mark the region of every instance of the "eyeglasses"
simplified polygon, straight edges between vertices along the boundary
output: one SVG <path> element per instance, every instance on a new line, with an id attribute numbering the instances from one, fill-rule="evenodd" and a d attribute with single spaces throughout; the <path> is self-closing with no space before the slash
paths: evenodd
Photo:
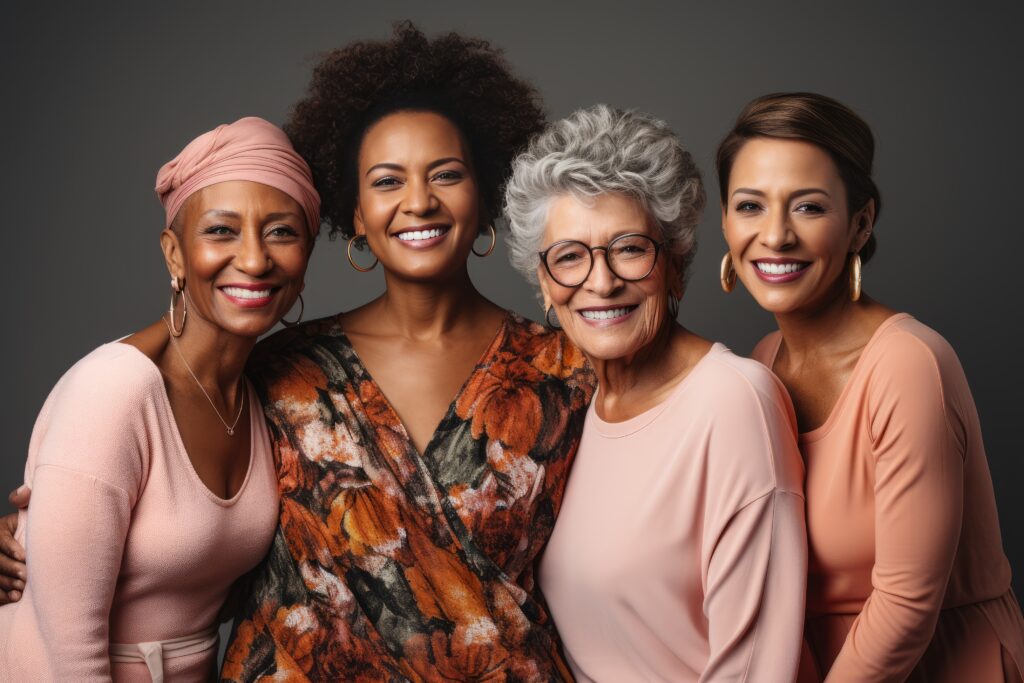
<path id="1" fill-rule="evenodd" d="M 656 241 L 645 235 L 632 233 L 619 236 L 612 240 L 605 246 L 589 246 L 577 240 L 564 240 L 555 243 L 538 253 L 548 273 L 557 284 L 567 287 L 575 287 L 584 283 L 591 273 L 594 262 L 594 251 L 604 251 L 606 263 L 610 271 L 620 279 L 626 281 L 639 281 L 650 275 L 656 264 L 658 252 L 664 243 Z"/>

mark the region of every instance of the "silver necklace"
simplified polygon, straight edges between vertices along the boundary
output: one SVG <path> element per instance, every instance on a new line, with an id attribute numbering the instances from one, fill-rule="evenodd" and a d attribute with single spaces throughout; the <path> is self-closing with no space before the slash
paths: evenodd
<path id="1" fill-rule="evenodd" d="M 229 426 L 217 408 L 211 397 L 193 371 L 178 346 L 175 337 L 171 333 L 170 340 L 173 347 L 189 373 L 201 390 L 225 428 L 228 435 L 233 436 L 243 410 L 245 402 L 241 389 L 243 379 L 240 377 L 239 383 L 240 387 L 239 392 L 240 399 L 238 413 L 233 423 Z M 166 318 L 163 318 L 166 326 L 167 324 L 170 333 L 170 328 Z"/>

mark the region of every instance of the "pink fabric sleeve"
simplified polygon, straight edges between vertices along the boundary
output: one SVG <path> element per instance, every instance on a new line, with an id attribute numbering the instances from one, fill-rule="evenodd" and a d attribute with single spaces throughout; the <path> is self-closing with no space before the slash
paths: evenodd
<path id="1" fill-rule="evenodd" d="M 728 499 L 730 491 L 743 490 L 747 485 L 743 478 L 760 479 L 768 488 L 731 513 L 725 510 L 713 527 L 719 531 L 703 541 L 710 556 L 707 566 L 704 608 L 709 630 L 709 657 L 700 682 L 728 681 L 732 682 L 787 681 L 795 680 L 802 643 L 807 564 L 807 551 L 802 483 L 803 471 L 795 436 L 795 421 L 789 401 L 778 381 L 760 366 L 761 374 L 753 378 L 754 400 L 745 400 L 743 393 L 735 394 L 728 408 L 716 422 L 708 459 L 712 466 L 727 459 L 746 464 L 741 470 L 727 472 L 716 487 L 725 487 L 718 499 Z M 733 452 L 733 456 L 715 455 L 723 449 Z"/>
<path id="2" fill-rule="evenodd" d="M 904 681 L 931 642 L 959 541 L 963 509 L 964 472 L 963 451 L 949 422 L 940 373 L 931 350 L 912 335 L 899 335 L 888 345 L 867 386 L 875 464 L 875 562 L 872 573 L 873 590 L 854 623 L 826 679 L 833 683 L 849 681 Z"/>
<path id="3" fill-rule="evenodd" d="M 108 616 L 117 583 L 122 554 L 132 510 L 144 473 L 137 427 L 141 422 L 138 392 L 116 369 L 103 362 L 75 366 L 53 392 L 36 427 L 26 478 L 33 486 L 33 497 L 27 518 L 27 561 L 32 602 L 43 638 L 46 659 L 53 680 L 87 682 L 111 680 L 108 650 Z"/>

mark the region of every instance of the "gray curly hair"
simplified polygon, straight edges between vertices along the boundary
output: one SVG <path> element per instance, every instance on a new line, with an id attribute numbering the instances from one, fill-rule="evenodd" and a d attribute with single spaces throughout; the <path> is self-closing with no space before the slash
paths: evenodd
<path id="1" fill-rule="evenodd" d="M 508 243 L 512 265 L 533 283 L 537 283 L 538 254 L 546 228 L 547 211 L 552 199 L 566 194 L 585 199 L 608 193 L 618 193 L 637 199 L 660 226 L 667 241 L 666 250 L 676 256 L 680 280 L 684 282 L 695 251 L 696 231 L 705 203 L 705 194 L 700 173 L 692 157 L 665 122 L 645 113 L 613 109 L 605 104 L 578 110 L 566 118 L 551 124 L 513 161 L 513 172 L 505 191 L 505 212 L 510 225 Z"/>

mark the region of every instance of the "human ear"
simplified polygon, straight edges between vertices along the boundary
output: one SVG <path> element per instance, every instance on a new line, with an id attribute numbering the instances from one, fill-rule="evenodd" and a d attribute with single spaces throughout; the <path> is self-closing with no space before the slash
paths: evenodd
<path id="1" fill-rule="evenodd" d="M 353 213 L 353 225 L 356 236 L 366 236 L 366 230 L 362 215 L 361 208 L 357 203 Z"/>
<path id="2" fill-rule="evenodd" d="M 160 242 L 161 248 L 164 254 L 166 266 L 170 275 L 184 281 L 185 275 L 184 252 L 180 237 L 170 228 L 165 228 L 160 235 Z"/>
<path id="3" fill-rule="evenodd" d="M 552 298 L 550 294 L 549 284 L 546 280 L 543 265 L 539 264 L 537 268 L 537 274 L 542 296 L 544 310 L 546 311 L 551 307 Z"/>
<path id="4" fill-rule="evenodd" d="M 855 229 L 853 243 L 851 251 L 858 252 L 863 248 L 872 233 L 874 224 L 876 207 L 874 199 L 869 199 L 865 206 L 854 215 L 852 221 Z"/>

